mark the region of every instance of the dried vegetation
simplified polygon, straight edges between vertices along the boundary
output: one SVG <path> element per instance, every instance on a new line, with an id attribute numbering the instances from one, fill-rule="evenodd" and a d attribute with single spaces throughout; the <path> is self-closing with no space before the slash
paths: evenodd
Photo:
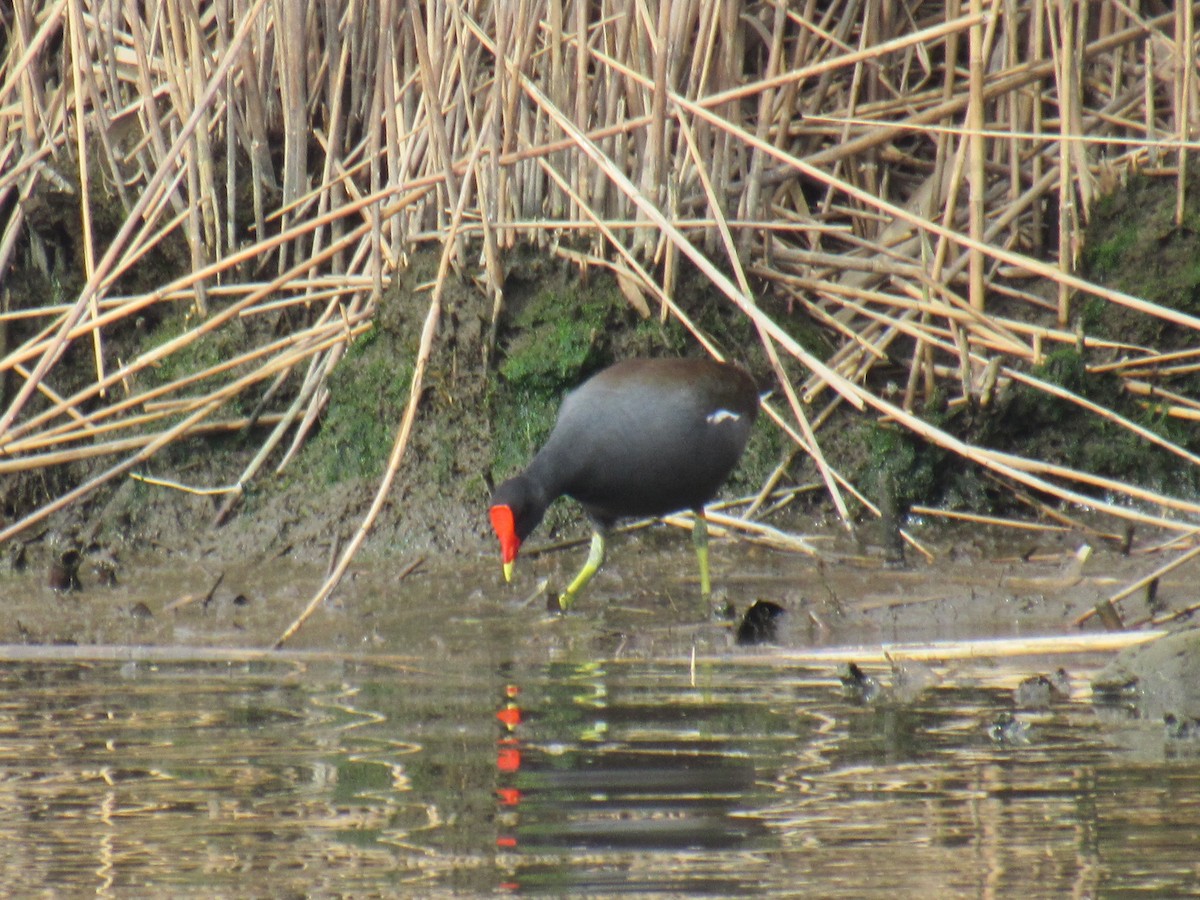
<path id="1" fill-rule="evenodd" d="M 438 247 L 442 260 L 428 302 L 393 463 L 404 453 L 438 330 L 442 287 L 452 269 L 476 281 L 492 309 L 493 339 L 513 249 L 531 243 L 580 267 L 613 271 L 626 301 L 646 316 L 676 317 L 708 343 L 673 300 L 681 275 L 696 271 L 752 321 L 782 386 L 768 413 L 814 459 L 841 514 L 857 489 L 820 454 L 822 424 L 844 404 L 972 462 L 1043 515 L 1058 500 L 1190 534 L 1200 505 L 1188 491 L 1011 449 L 951 420 L 961 410 L 973 415 L 1020 391 L 1103 425 L 1104 434 L 1167 454 L 1191 472 L 1200 456 L 1178 427 L 1199 416 L 1200 297 L 1193 284 L 1166 296 L 1102 275 L 1137 238 L 1118 229 L 1085 248 L 1086 227 L 1106 198 L 1132 177 L 1158 186 L 1168 200 L 1159 241 L 1200 231 L 1189 164 L 1199 115 L 1194 4 L 1007 0 L 892 3 L 870 0 L 738 4 L 679 0 L 524 1 L 500 4 L 449 0 L 133 2 L 129 0 L 16 0 L 0 16 L 0 374 L 0 474 L 39 471 L 84 458 L 104 461 L 87 479 L 0 525 L 0 540 L 12 536 L 189 435 L 268 426 L 254 461 L 230 478 L 232 492 L 287 465 L 327 403 L 326 379 L 352 341 L 371 327 L 384 288 L 417 246 Z M 769 296 L 823 328 L 836 349 L 818 359 L 756 301 Z M 235 353 L 203 355 L 194 348 L 230 327 L 244 328 Z M 146 323 L 180 322 L 172 338 L 139 346 Z M 65 371 L 87 353 L 86 380 Z M 1055 378 L 1065 354 L 1079 378 Z"/>

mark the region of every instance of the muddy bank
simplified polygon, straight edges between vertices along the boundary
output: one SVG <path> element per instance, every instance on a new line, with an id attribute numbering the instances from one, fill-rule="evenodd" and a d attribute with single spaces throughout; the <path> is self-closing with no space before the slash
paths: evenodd
<path id="1" fill-rule="evenodd" d="M 297 455 L 277 475 L 269 465 L 238 493 L 228 491 L 264 444 L 266 429 L 173 442 L 135 470 L 15 537 L 4 549 L 4 592 L 13 598 L 0 640 L 50 643 L 105 641 L 270 643 L 316 590 L 329 563 L 360 526 L 373 497 L 405 407 L 435 259 L 421 254 L 387 291 L 370 331 L 355 341 L 328 381 L 329 397 L 322 416 Z M 620 357 L 696 353 L 693 340 L 678 324 L 638 316 L 611 277 L 581 274 L 537 255 L 517 253 L 505 283 L 505 314 L 493 325 L 491 303 L 476 285 L 455 279 L 448 287 L 413 438 L 387 502 L 336 601 L 354 610 L 356 598 L 372 610 L 356 628 L 353 612 L 341 621 L 337 642 L 368 639 L 371 619 L 415 607 L 441 616 L 446 601 L 514 604 L 545 576 L 560 587 L 579 564 L 582 549 L 522 561 L 523 580 L 507 591 L 500 585 L 485 510 L 490 486 L 527 463 L 551 427 L 561 395 L 589 374 Z M 832 524 L 824 492 L 817 489 L 768 519 L 770 525 L 796 534 L 820 534 L 821 563 L 727 542 L 724 586 L 737 612 L 761 597 L 789 610 L 785 641 L 874 640 L 874 636 L 990 635 L 1070 628 L 1075 617 L 1155 565 L 1135 552 L 1154 538 L 1138 534 L 1130 557 L 1113 541 L 1071 532 L 1034 533 L 1028 540 L 967 525 L 948 530 L 907 522 L 934 549 L 932 563 L 910 550 L 904 571 L 884 567 L 894 548 L 871 515 L 859 511 L 854 539 Z M 896 427 L 842 411 L 822 425 L 821 445 L 843 473 L 901 521 L 913 503 L 995 511 L 1017 501 L 962 460 L 924 445 Z M 706 611 L 693 612 L 686 580 L 694 567 L 686 539 L 659 530 L 621 542 L 582 616 L 627 635 L 609 610 L 629 607 L 656 624 L 709 622 Z M 764 390 L 776 384 L 751 325 L 713 296 L 710 284 L 684 271 L 679 302 L 726 354 L 746 364 Z M 819 482 L 815 467 L 763 415 L 724 497 L 752 495 L 775 473 L 781 487 Z M 1060 407 L 1015 394 L 997 399 L 990 418 L 978 409 L 955 412 L 965 437 L 982 434 L 1000 445 L 998 428 L 1024 440 L 1063 435 Z M 8 523 L 95 474 L 105 464 L 84 461 L 6 480 L 0 490 Z M 553 507 L 537 536 L 544 544 L 587 534 L 578 506 L 564 500 Z M 1182 580 L 1159 584 L 1153 610 L 1129 611 L 1141 598 L 1125 602 L 1127 622 L 1194 602 Z M 816 354 L 829 352 L 811 321 L 770 308 Z M 1079 376 L 1079 356 L 1052 360 L 1062 378 Z M 1071 445 L 1112 448 L 1108 441 L 1081 431 Z M 303 639 L 331 640 L 329 629 L 315 624 Z M 131 335 L 112 349 L 133 351 L 146 336 Z M 1073 555 L 1087 541 L 1096 550 L 1084 564 Z M 542 615 L 536 603 L 514 607 L 515 615 Z M 79 591 L 54 590 L 74 585 L 64 567 L 78 570 Z M 196 349 L 207 356 L 231 351 L 222 345 Z M 879 366 L 878 377 L 901 377 L 901 370 Z M 394 606 L 375 598 L 410 596 Z"/>
<path id="2" fill-rule="evenodd" d="M 731 607 L 724 617 L 700 601 L 689 535 L 682 530 L 658 526 L 616 538 L 607 564 L 567 618 L 546 615 L 545 596 L 566 584 L 587 552 L 583 545 L 521 557 L 513 585 L 504 585 L 491 540 L 445 552 L 413 549 L 395 554 L 370 541 L 340 588 L 294 640 L 293 646 L 348 651 L 424 652 L 434 643 L 454 643 L 457 621 L 498 615 L 523 628 L 540 629 L 548 646 L 620 654 L 686 653 L 693 646 L 720 652 L 739 652 L 734 639 L 738 617 L 756 600 L 777 603 L 785 612 L 771 646 L 798 647 L 1061 633 L 1073 631 L 1072 621 L 1155 565 L 1153 558 L 1100 546 L 1081 563 L 1077 537 L 1061 535 L 1014 546 L 1007 535 L 994 540 L 981 532 L 918 526 L 915 534 L 937 552 L 932 562 L 912 558 L 904 569 L 886 565 L 882 545 L 853 540 L 838 529 L 810 528 L 805 531 L 822 552 L 819 558 L 784 553 L 725 538 L 713 542 L 715 605 Z M 327 560 L 283 552 L 269 554 L 216 542 L 182 549 L 160 546 L 110 559 L 113 571 L 106 576 L 91 555 L 82 558 L 78 590 L 55 590 L 38 568 L 6 574 L 0 585 L 7 613 L 0 621 L 0 643 L 114 643 L 259 647 L 271 645 L 322 583 Z M 1129 622 L 1195 603 L 1194 577 L 1184 570 L 1161 581 L 1150 609 L 1145 594 L 1123 601 L 1122 610 Z M 1101 622 L 1094 616 L 1083 629 L 1100 630 Z"/>
<path id="3" fill-rule="evenodd" d="M 428 305 L 436 257 L 423 253 L 388 290 L 367 333 L 353 342 L 328 381 L 328 402 L 298 453 L 277 473 L 287 442 L 274 450 L 262 472 L 236 489 L 243 473 L 262 447 L 269 430 L 252 426 L 239 433 L 174 441 L 127 474 L 18 534 L 5 548 L 5 567 L 17 577 L 46 582 L 55 566 L 79 567 L 83 583 L 104 581 L 103 568 L 123 569 L 118 582 L 129 584 L 129 571 L 206 566 L 214 572 L 240 566 L 323 568 L 360 527 L 380 480 L 408 399 L 418 338 Z M 621 357 L 697 352 L 682 327 L 638 316 L 609 277 L 584 277 L 570 268 L 517 252 L 505 290 L 508 305 L 493 334 L 491 303 L 474 284 L 452 279 L 444 293 L 439 329 L 410 443 L 383 512 L 373 524 L 362 558 L 374 566 L 421 556 L 476 556 L 493 549 L 484 511 L 491 485 L 522 467 L 549 433 L 562 395 L 590 373 Z M 31 471 L 6 479 L 1 489 L 5 523 L 16 521 L 53 497 L 92 478 L 112 462 L 81 460 L 52 469 L 50 481 Z M 692 313 L 737 358 L 743 358 L 766 386 L 770 377 L 747 322 L 711 300 L 711 290 L 686 282 Z M 779 432 L 762 422 L 728 491 L 730 495 L 754 492 L 787 453 Z M 580 514 L 565 503 L 554 506 L 541 532 L 547 540 L 580 533 Z M 783 481 L 810 477 L 806 459 L 797 457 Z M 230 346 L 198 346 L 193 351 L 203 357 L 231 353 Z M 134 352 L 132 344 L 114 344 L 113 352 Z"/>

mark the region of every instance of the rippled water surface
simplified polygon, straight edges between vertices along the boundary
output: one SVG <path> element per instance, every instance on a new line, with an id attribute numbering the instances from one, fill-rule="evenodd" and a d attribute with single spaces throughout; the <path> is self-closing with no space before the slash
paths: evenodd
<path id="1" fill-rule="evenodd" d="M 548 618 L 532 585 L 545 576 L 560 584 L 578 560 L 553 556 L 530 558 L 513 586 L 499 586 L 493 559 L 454 559 L 409 578 L 386 570 L 359 570 L 282 653 L 237 649 L 271 644 L 324 576 L 297 567 L 185 565 L 129 574 L 117 588 L 88 584 L 77 594 L 57 596 L 36 579 L 6 582 L 0 650 L 0 885 L 13 896 L 475 896 L 495 894 L 862 898 L 1185 896 L 1200 891 L 1200 740 L 1169 739 L 1162 724 L 1092 703 L 1089 675 L 1112 654 L 951 661 L 909 671 L 901 690 L 877 649 L 881 643 L 1060 633 L 1118 582 L 1111 576 L 1015 557 L 1000 564 L 955 561 L 897 572 L 846 563 L 804 563 L 721 548 L 722 586 L 739 608 L 765 596 L 787 608 L 772 646 L 745 648 L 696 604 L 687 546 L 661 559 L 633 541 L 567 618 Z M 1023 678 L 1064 666 L 1070 694 L 1038 710 L 1015 706 L 1014 689 Z M 849 657 L 882 685 L 876 697 L 848 692 L 839 678 Z M 820 662 L 809 648 L 857 645 L 862 649 Z M 1187 599 L 1191 585 L 1164 583 L 1159 595 Z"/>
<path id="2" fill-rule="evenodd" d="M 999 742 L 988 731 L 1013 704 L 1012 686 L 1027 671 L 1013 664 L 937 667 L 930 687 L 915 698 L 864 701 L 846 694 L 834 665 L 804 666 L 764 650 L 623 660 L 559 649 L 540 659 L 527 654 L 531 630 L 560 627 L 510 616 L 460 622 L 456 640 L 415 658 L 336 659 L 332 654 L 295 653 L 273 660 L 157 659 L 149 652 L 108 660 L 7 661 L 0 666 L 0 877 L 12 894 L 464 896 L 501 893 L 753 896 L 1102 896 L 1150 890 L 1173 897 L 1200 891 L 1200 767 L 1190 745 L 1167 741 L 1160 724 L 1137 722 L 1091 705 L 1084 669 L 1072 671 L 1072 697 L 1044 710 L 1016 711 L 1022 728 Z"/>

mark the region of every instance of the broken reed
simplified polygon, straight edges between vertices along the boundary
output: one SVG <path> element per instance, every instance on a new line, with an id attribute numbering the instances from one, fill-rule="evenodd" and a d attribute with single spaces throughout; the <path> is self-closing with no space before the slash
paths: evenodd
<path id="1" fill-rule="evenodd" d="M 711 4 L 697 0 L 493 3 L 402 0 L 292 4 L 253 0 L 216 0 L 210 4 L 15 0 L 0 76 L 0 273 L 11 272 L 18 256 L 48 257 L 29 199 L 49 191 L 72 194 L 80 212 L 83 290 L 33 307 L 0 286 L 0 370 L 6 379 L 0 449 L 13 469 L 53 465 L 77 451 L 113 459 L 99 483 L 127 472 L 156 449 L 191 433 L 243 392 L 276 419 L 259 459 L 234 484 L 252 480 L 284 437 L 294 451 L 327 399 L 322 382 L 355 334 L 370 321 L 384 286 L 417 244 L 444 244 L 449 264 L 479 275 L 500 314 L 507 250 L 528 241 L 581 265 L 611 268 L 634 307 L 690 323 L 672 300 L 683 256 L 753 320 L 784 385 L 778 421 L 816 460 L 839 510 L 850 484 L 820 454 L 819 427 L 840 403 L 871 411 L 985 467 L 1013 488 L 1096 505 L 1080 488 L 1109 492 L 1105 512 L 1180 529 L 1200 506 L 1109 479 L 961 443 L 916 415 L 927 395 L 945 389 L 960 403 L 985 403 L 997 386 L 1020 380 L 1155 441 L 1193 465 L 1193 456 L 1110 411 L 1029 377 L 1053 345 L 1100 344 L 1074 328 L 1071 301 L 1082 292 L 1192 330 L 1200 320 L 1078 279 L 1079 236 L 1094 201 L 1135 170 L 1176 180 L 1181 217 L 1197 117 L 1194 3 L 1157 16 L 1113 0 L 1082 4 L 1045 0 L 938 3 Z M 145 390 L 137 375 L 240 317 L 275 314 L 286 303 L 306 312 L 290 341 L 260 344 L 233 361 Z M 191 306 L 191 326 L 179 338 L 129 360 L 110 359 L 104 336 L 156 305 Z M 815 360 L 753 302 L 776 292 L 822 325 L 837 348 L 827 361 Z M 117 285 L 160 243 L 185 241 L 191 271 L 147 294 L 123 295 Z M 1110 344 L 1111 366 L 1138 397 L 1173 388 L 1155 348 Z M 82 341 L 94 354 L 95 382 L 68 394 L 55 386 L 64 347 Z M 900 354 L 910 371 L 899 397 L 881 396 L 867 382 L 875 366 Z M 94 215 L 102 204 L 122 209 L 119 229 L 99 236 Z M 1200 399 L 1174 392 L 1167 413 L 1194 417 Z M 779 361 L 796 356 L 813 374 L 793 385 Z M 46 514 L 43 509 L 1 531 L 5 538 Z"/>

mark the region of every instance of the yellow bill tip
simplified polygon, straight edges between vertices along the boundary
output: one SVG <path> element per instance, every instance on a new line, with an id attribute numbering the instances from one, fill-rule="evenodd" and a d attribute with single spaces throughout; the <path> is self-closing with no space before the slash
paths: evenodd
<path id="1" fill-rule="evenodd" d="M 506 583 L 511 582 L 514 566 L 514 562 L 503 563 L 503 572 Z"/>

